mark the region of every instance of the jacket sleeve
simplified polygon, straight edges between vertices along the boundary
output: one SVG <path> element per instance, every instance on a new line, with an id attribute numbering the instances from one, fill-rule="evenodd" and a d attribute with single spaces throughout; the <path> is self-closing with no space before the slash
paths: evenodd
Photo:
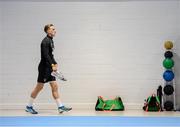
<path id="1" fill-rule="evenodd" d="M 53 64 L 57 64 L 56 60 L 54 59 L 54 55 L 52 58 L 53 60 Z"/>
<path id="2" fill-rule="evenodd" d="M 45 57 L 45 60 L 49 63 L 50 67 L 53 63 L 54 65 L 54 59 L 51 58 L 49 54 L 49 44 L 46 42 L 45 42 L 41 44 L 41 52 L 44 59 Z"/>

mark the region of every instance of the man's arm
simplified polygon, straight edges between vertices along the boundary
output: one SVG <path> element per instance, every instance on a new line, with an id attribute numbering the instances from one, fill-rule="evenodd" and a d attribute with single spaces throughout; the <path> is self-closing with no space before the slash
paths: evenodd
<path id="1" fill-rule="evenodd" d="M 41 45 L 41 48 L 42 52 L 41 50 L 43 57 L 44 59 L 45 57 L 45 59 L 49 64 L 50 66 L 54 66 L 53 65 L 58 63 L 55 62 L 54 64 L 54 60 L 49 56 L 49 46 L 47 42 L 43 42 Z"/>
<path id="2" fill-rule="evenodd" d="M 52 58 L 54 64 L 57 64 L 56 60 L 54 59 L 54 55 Z"/>

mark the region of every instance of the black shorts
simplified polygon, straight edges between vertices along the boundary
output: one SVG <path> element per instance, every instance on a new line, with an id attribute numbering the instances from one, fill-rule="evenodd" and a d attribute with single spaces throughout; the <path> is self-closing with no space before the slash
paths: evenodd
<path id="1" fill-rule="evenodd" d="M 46 83 L 52 81 L 56 81 L 56 78 L 55 77 L 51 75 L 52 70 L 51 67 L 46 65 L 46 63 L 43 63 L 41 61 L 38 67 L 38 77 L 37 82 L 44 83 Z"/>

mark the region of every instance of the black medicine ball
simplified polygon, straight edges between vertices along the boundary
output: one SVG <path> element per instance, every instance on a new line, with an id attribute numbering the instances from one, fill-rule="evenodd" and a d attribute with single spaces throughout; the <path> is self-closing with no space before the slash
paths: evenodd
<path id="1" fill-rule="evenodd" d="M 173 57 L 173 53 L 170 51 L 166 51 L 164 54 L 165 58 L 172 58 Z"/>
<path id="2" fill-rule="evenodd" d="M 166 101 L 164 104 L 164 109 L 165 107 L 166 111 L 172 111 L 173 109 L 173 105 L 174 107 L 173 102 L 169 101 Z"/>
<path id="3" fill-rule="evenodd" d="M 173 86 L 171 85 L 166 85 L 164 88 L 164 92 L 166 95 L 170 95 L 173 94 L 174 90 Z"/>

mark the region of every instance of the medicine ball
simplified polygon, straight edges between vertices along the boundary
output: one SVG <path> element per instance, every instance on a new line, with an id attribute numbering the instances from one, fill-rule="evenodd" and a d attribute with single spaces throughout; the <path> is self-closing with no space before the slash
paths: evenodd
<path id="1" fill-rule="evenodd" d="M 174 106 L 173 104 L 174 103 L 170 101 L 166 101 L 164 104 L 164 109 L 165 107 L 166 111 L 172 111 Z"/>
<path id="2" fill-rule="evenodd" d="M 164 58 L 163 65 L 166 69 L 171 69 L 174 65 L 174 61 L 172 59 L 168 58 L 166 58 L 165 60 Z"/>
<path id="3" fill-rule="evenodd" d="M 174 74 L 171 70 L 167 70 L 163 73 L 163 77 L 165 81 L 172 81 L 174 78 Z"/>
<path id="4" fill-rule="evenodd" d="M 173 53 L 171 51 L 167 51 L 164 53 L 164 57 L 167 58 L 172 58 L 173 57 Z"/>
<path id="5" fill-rule="evenodd" d="M 164 47 L 168 50 L 173 48 L 173 44 L 172 41 L 167 41 L 164 43 Z"/>
<path id="6" fill-rule="evenodd" d="M 171 85 L 166 85 L 163 90 L 165 91 L 163 92 L 167 95 L 169 95 L 173 94 L 174 90 L 173 86 Z"/>

